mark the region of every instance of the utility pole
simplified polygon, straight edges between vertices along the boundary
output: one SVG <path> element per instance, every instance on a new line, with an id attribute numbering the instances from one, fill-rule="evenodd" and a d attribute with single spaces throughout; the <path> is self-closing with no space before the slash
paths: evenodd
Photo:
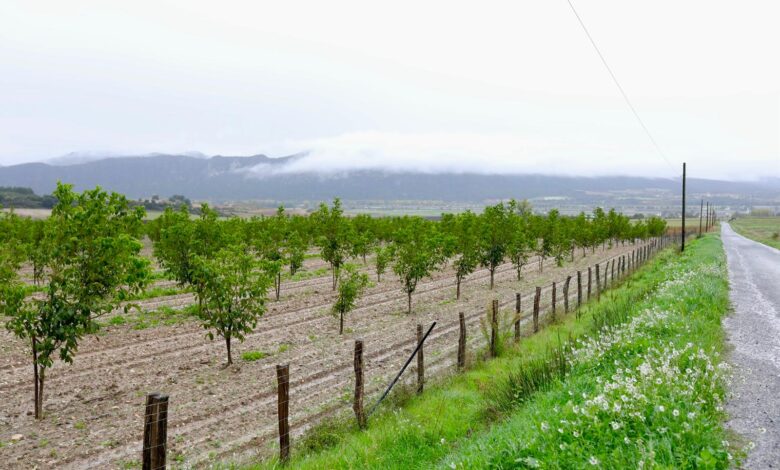
<path id="1" fill-rule="evenodd" d="M 683 252 L 685 248 L 685 226 L 686 196 L 686 164 L 684 161 L 683 165 L 682 186 L 682 224 L 681 247 L 681 252 Z"/>

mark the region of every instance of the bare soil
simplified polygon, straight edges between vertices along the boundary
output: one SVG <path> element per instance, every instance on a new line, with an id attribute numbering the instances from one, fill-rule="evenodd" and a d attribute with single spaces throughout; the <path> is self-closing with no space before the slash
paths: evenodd
<path id="1" fill-rule="evenodd" d="M 498 268 L 494 290 L 488 290 L 489 274 L 485 268 L 471 275 L 463 283 L 461 300 L 455 301 L 455 275 L 449 267 L 417 286 L 412 315 L 406 315 L 406 297 L 393 273 L 388 273 L 365 293 L 357 309 L 345 319 L 345 335 L 338 335 L 338 321 L 328 313 L 334 299 L 329 276 L 282 284 L 282 300 L 268 303 L 268 311 L 244 343 L 234 343 L 234 366 L 225 367 L 226 355 L 224 342 L 207 340 L 195 320 L 137 331 L 125 326 L 106 326 L 99 335 L 84 338 L 73 365 L 56 363 L 47 376 L 43 421 L 36 422 L 32 416 L 32 373 L 27 345 L 0 327 L 0 468 L 122 468 L 139 464 L 143 427 L 145 394 L 156 391 L 169 394 L 168 459 L 172 466 L 202 467 L 215 460 L 242 461 L 271 452 L 276 436 L 276 364 L 289 363 L 291 380 L 291 425 L 295 436 L 324 416 L 349 411 L 353 385 L 353 340 L 363 339 L 367 394 L 372 395 L 383 389 L 414 348 L 416 325 L 438 322 L 426 344 L 426 377 L 441 376 L 455 370 L 459 311 L 466 313 L 470 355 L 474 356 L 484 349 L 485 340 L 478 325 L 492 299 L 499 299 L 502 309 L 514 311 L 516 292 L 522 292 L 522 307 L 526 320 L 530 314 L 535 286 L 543 286 L 542 309 L 548 320 L 551 302 L 550 283 L 574 275 L 569 294 L 572 307 L 576 302 L 576 271 L 604 261 L 636 248 L 626 245 L 577 256 L 560 268 L 548 259 L 541 274 L 534 259 L 525 267 L 521 282 L 509 263 Z M 142 301 L 143 308 L 180 307 L 195 301 L 190 293 Z M 270 356 L 254 362 L 242 361 L 241 352 L 264 351 Z M 562 285 L 558 284 L 558 314 L 563 314 Z M 307 270 L 323 265 L 320 260 L 307 260 Z M 416 375 L 410 366 L 403 380 L 412 381 Z"/>

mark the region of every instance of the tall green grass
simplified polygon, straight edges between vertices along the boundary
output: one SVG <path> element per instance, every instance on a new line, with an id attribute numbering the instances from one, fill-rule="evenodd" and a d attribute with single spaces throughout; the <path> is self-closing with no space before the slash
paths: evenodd
<path id="1" fill-rule="evenodd" d="M 564 354 L 570 369 L 549 382 L 547 389 L 527 400 L 515 400 L 516 407 L 509 418 L 440 460 L 438 466 L 449 468 L 728 468 L 741 451 L 729 445 L 722 423 L 725 418 L 723 403 L 728 375 L 727 366 L 719 361 L 724 339 L 720 323 L 729 306 L 723 254 L 718 237 L 710 235 L 697 242 L 676 262 L 666 264 L 665 279 L 653 296 L 637 303 L 609 302 L 593 318 L 599 332 L 575 344 L 572 351 Z"/>

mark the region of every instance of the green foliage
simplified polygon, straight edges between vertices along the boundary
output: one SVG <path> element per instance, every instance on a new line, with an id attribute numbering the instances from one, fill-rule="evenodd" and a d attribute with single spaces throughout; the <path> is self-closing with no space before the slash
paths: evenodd
<path id="1" fill-rule="evenodd" d="M 392 246 L 388 245 L 384 246 L 378 245 L 375 248 L 375 270 L 377 277 L 377 282 L 381 282 L 381 277 L 385 272 L 389 264 L 393 258 L 393 250 Z"/>
<path id="2" fill-rule="evenodd" d="M 367 287 L 369 280 L 366 274 L 359 273 L 355 267 L 351 265 L 346 265 L 339 282 L 337 299 L 332 308 L 331 312 L 339 318 L 339 334 L 343 334 L 344 316 L 354 309 L 358 298 Z"/>
<path id="3" fill-rule="evenodd" d="M 445 235 L 444 251 L 446 257 L 455 256 L 453 263 L 456 276 L 456 299 L 460 298 L 462 280 L 474 271 L 480 263 L 480 225 L 479 217 L 469 211 L 456 215 L 444 214 L 441 224 Z"/>
<path id="4" fill-rule="evenodd" d="M 147 283 L 150 273 L 148 260 L 140 256 L 141 244 L 134 235 L 140 233 L 143 209 L 130 210 L 127 199 L 115 193 L 109 194 L 98 188 L 78 194 L 74 193 L 70 185 L 59 184 L 54 194 L 58 201 L 43 228 L 43 234 L 37 242 L 39 249 L 46 251 L 45 265 L 49 273 L 46 281 L 44 298 L 25 298 L 25 286 L 12 276 L 3 275 L 1 312 L 12 318 L 5 326 L 18 337 L 29 341 L 35 372 L 36 417 L 40 417 L 46 369 L 51 367 L 56 356 L 66 363 L 71 363 L 83 336 L 98 329 L 97 318 L 119 307 L 120 303 L 143 289 Z"/>
<path id="5" fill-rule="evenodd" d="M 529 256 L 533 249 L 535 244 L 535 240 L 530 228 L 531 209 L 527 201 L 519 202 L 511 200 L 509 204 L 509 236 L 507 248 L 507 254 L 516 271 L 517 281 L 521 280 L 523 267 L 528 263 Z"/>
<path id="6" fill-rule="evenodd" d="M 487 206 L 480 217 L 479 234 L 479 260 L 481 265 L 490 271 L 490 288 L 493 289 L 494 285 L 494 276 L 496 268 L 503 263 L 507 253 L 511 236 L 512 226 L 510 222 L 509 213 L 502 202 L 494 206 Z"/>
<path id="7" fill-rule="evenodd" d="M 227 363 L 232 364 L 231 342 L 233 338 L 243 341 L 245 334 L 251 332 L 256 325 L 258 319 L 265 311 L 266 292 L 269 284 L 269 277 L 266 271 L 262 269 L 261 264 L 244 245 L 232 245 L 218 251 L 213 257 L 209 258 L 200 256 L 195 258 L 194 275 L 197 283 L 202 286 L 202 303 L 199 314 L 201 324 L 208 332 L 207 337 L 213 341 L 215 333 L 225 340 L 227 351 Z"/>
<path id="8" fill-rule="evenodd" d="M 319 247 L 322 259 L 330 264 L 333 271 L 333 277 L 332 288 L 336 289 L 340 270 L 351 251 L 353 233 L 350 225 L 343 215 L 340 199 L 336 198 L 331 209 L 324 202 L 315 213 L 311 213 L 311 221 L 317 230 L 315 244 Z"/>
<path id="9" fill-rule="evenodd" d="M 262 351 L 247 351 L 241 354 L 242 360 L 249 362 L 253 362 L 264 358 L 269 356 L 269 354 Z"/>
<path id="10" fill-rule="evenodd" d="M 395 256 L 395 262 L 393 269 L 398 276 L 407 295 L 408 305 L 408 314 L 412 309 L 412 295 L 421 279 L 428 277 L 444 260 L 442 238 L 435 225 L 422 219 L 416 218 L 409 220 L 407 225 L 401 228 L 394 234 L 393 249 Z"/>

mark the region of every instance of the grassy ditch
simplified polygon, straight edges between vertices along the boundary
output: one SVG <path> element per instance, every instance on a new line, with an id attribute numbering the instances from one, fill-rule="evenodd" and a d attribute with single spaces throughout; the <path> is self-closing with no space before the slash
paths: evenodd
<path id="1" fill-rule="evenodd" d="M 371 418 L 368 431 L 357 431 L 349 417 L 323 423 L 296 441 L 290 466 L 296 468 L 427 468 L 435 466 L 471 468 L 496 467 L 542 467 L 566 468 L 605 464 L 614 457 L 629 469 L 637 467 L 640 461 L 650 464 L 716 467 L 729 460 L 729 451 L 725 448 L 720 403 L 724 378 L 716 363 L 722 340 L 719 320 L 727 308 L 727 288 L 720 240 L 716 235 L 709 235 L 692 243 L 683 257 L 667 250 L 618 287 L 582 309 L 579 321 L 570 315 L 515 345 L 508 345 L 502 357 L 475 365 L 472 369 L 428 387 L 423 395 L 406 397 Z M 668 358 L 666 371 L 675 370 L 683 378 L 688 368 L 697 373 L 709 363 L 718 374 L 702 374 L 695 383 L 709 391 L 707 396 L 670 387 L 655 387 L 642 393 L 656 401 L 650 407 L 663 406 L 664 411 L 649 412 L 642 427 L 632 421 L 606 421 L 595 432 L 583 425 L 577 432 L 584 443 L 578 447 L 555 435 L 572 437 L 574 430 L 557 424 L 562 418 L 576 424 L 574 406 L 580 411 L 607 383 L 634 378 L 633 370 L 647 361 L 653 367 Z M 619 341 L 604 357 L 589 356 L 584 352 L 603 331 L 638 331 L 641 326 L 654 334 L 645 338 L 637 332 L 623 347 Z M 696 422 L 689 431 L 671 423 L 681 415 Z M 279 466 L 273 459 L 243 468 L 252 470 Z M 650 320 L 636 320 L 646 311 L 666 312 Z M 565 447 L 569 460 L 558 459 Z M 657 356 L 648 354 L 653 346 L 659 347 Z M 699 358 L 699 347 L 703 348 L 706 359 Z M 615 434 L 614 422 L 622 434 Z M 600 398 L 595 406 L 603 406 Z"/>

